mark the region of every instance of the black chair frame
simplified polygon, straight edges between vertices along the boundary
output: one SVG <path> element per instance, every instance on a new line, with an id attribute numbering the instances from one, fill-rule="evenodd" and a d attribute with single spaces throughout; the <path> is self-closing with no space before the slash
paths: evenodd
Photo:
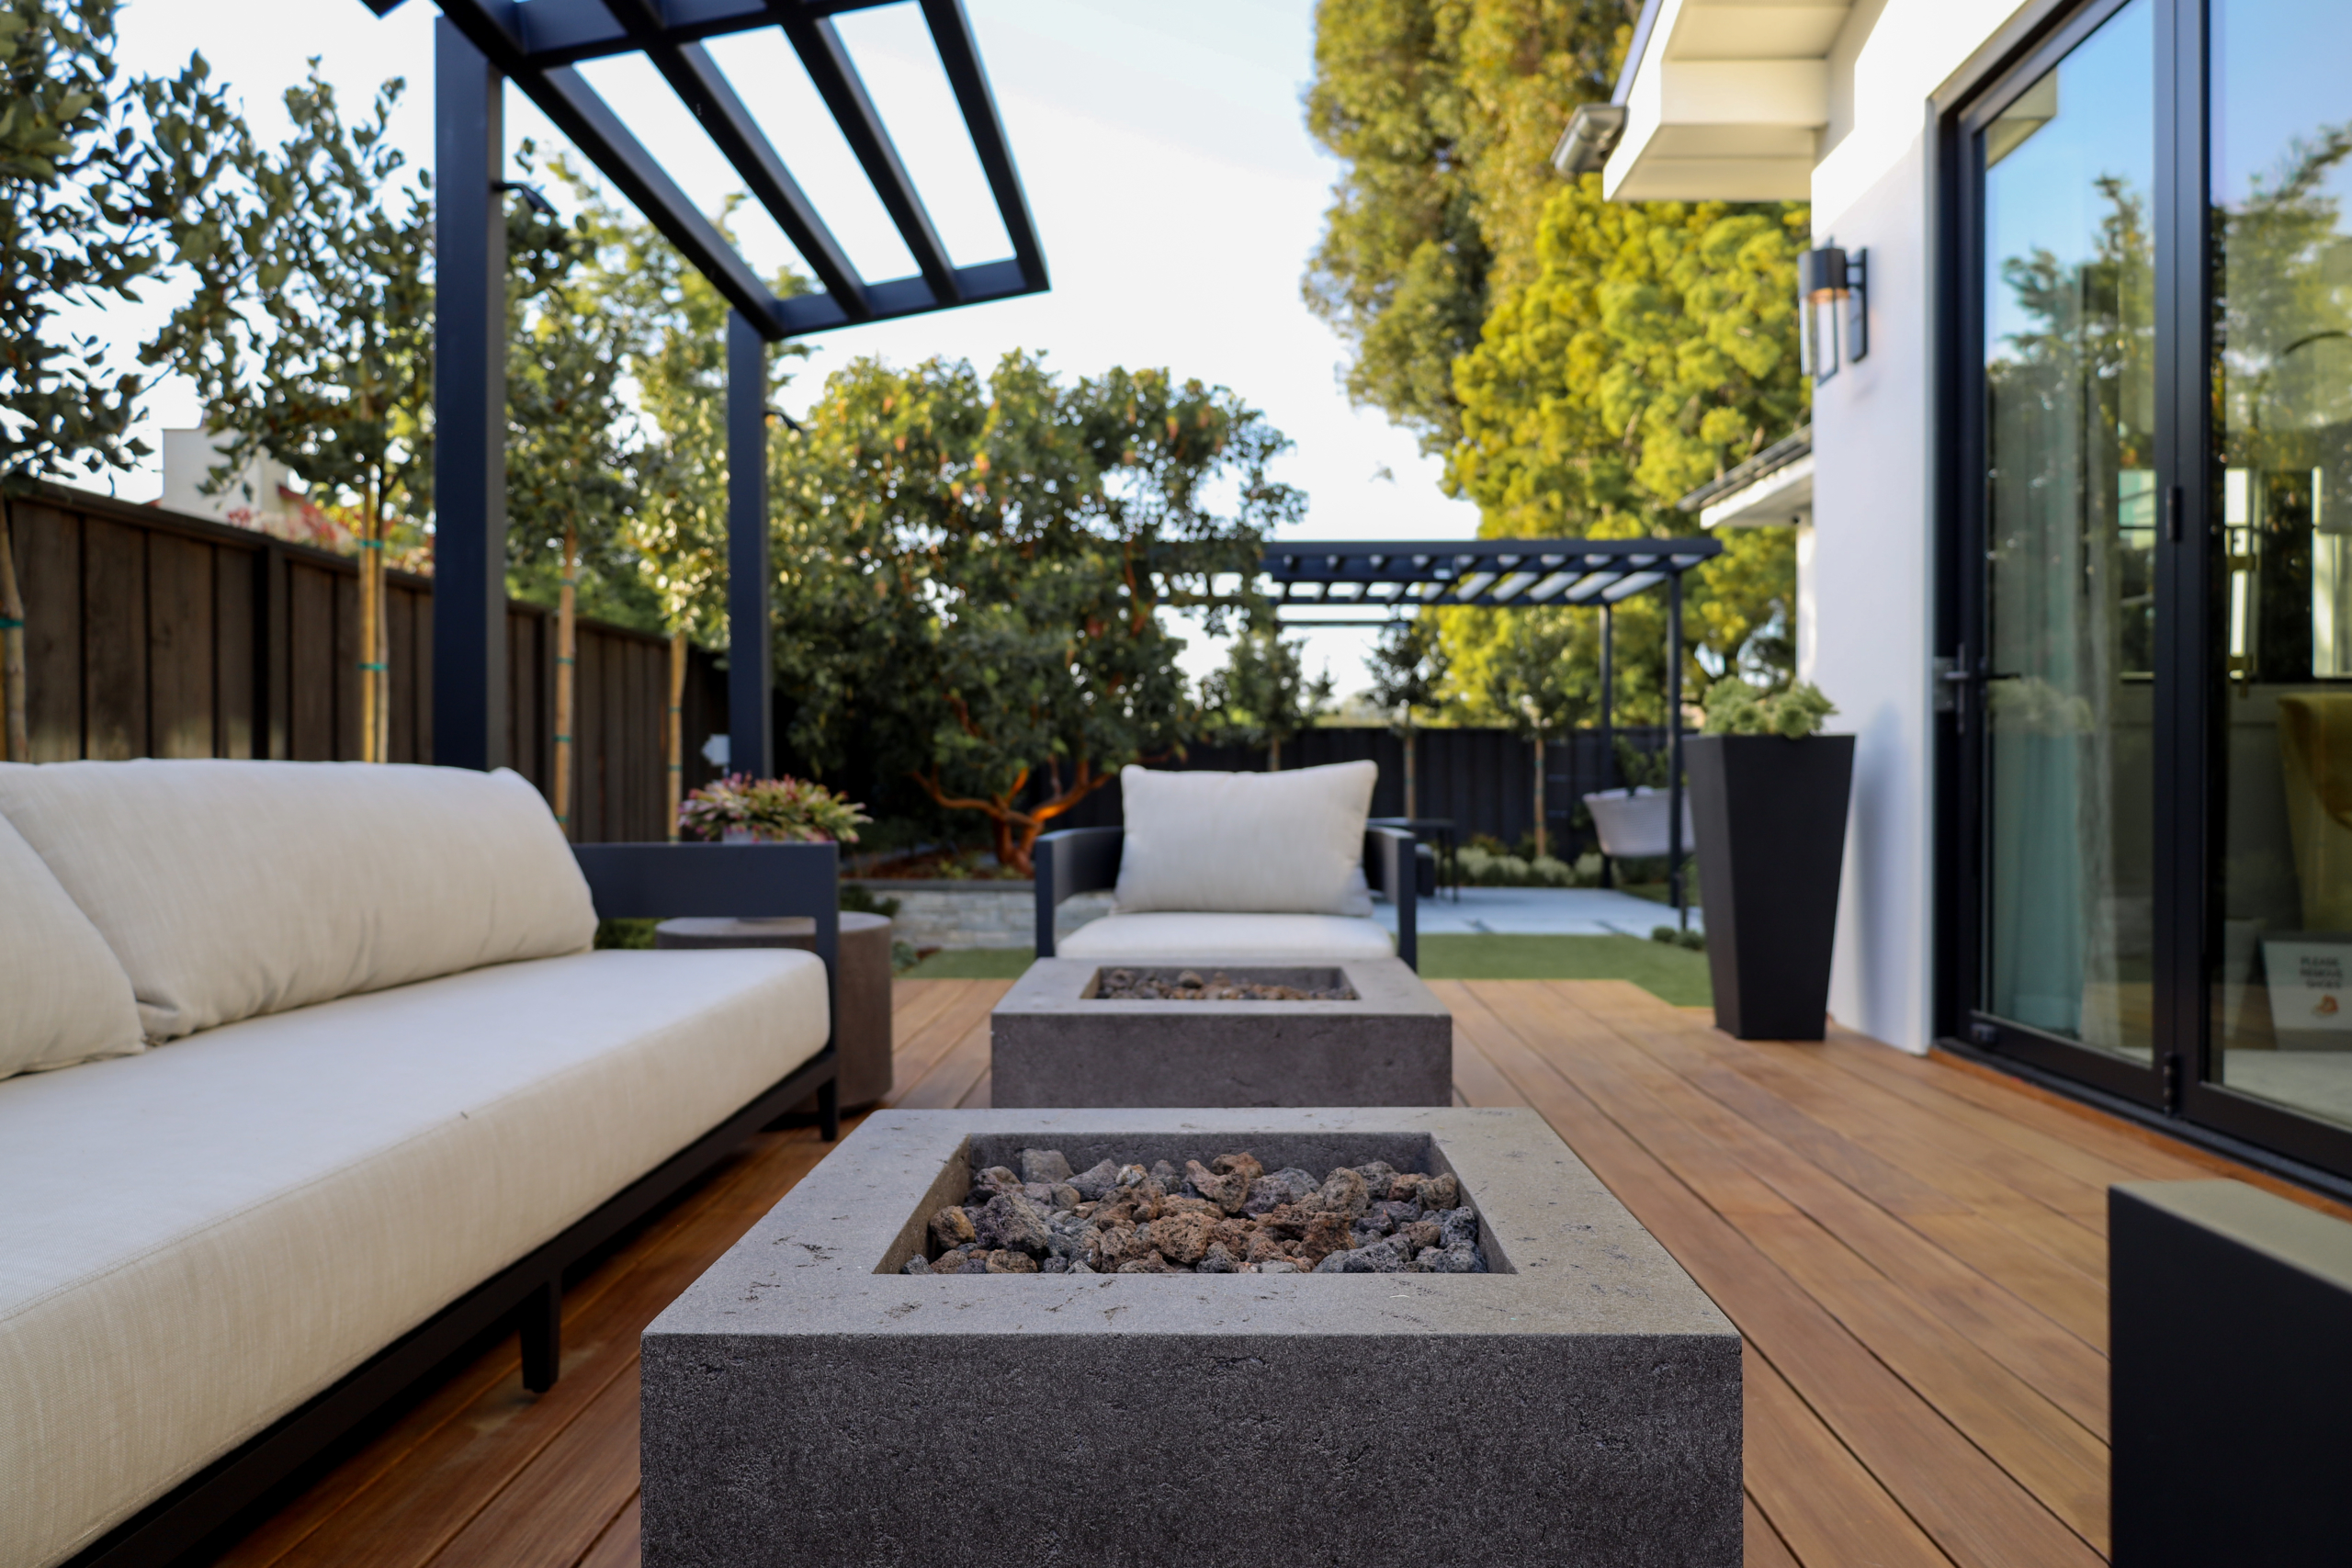
<path id="1" fill-rule="evenodd" d="M 1065 829 L 1040 836 L 1034 849 L 1035 903 L 1035 951 L 1038 957 L 1053 957 L 1057 949 L 1057 908 L 1073 895 L 1115 887 L 1124 848 L 1123 827 Z M 1418 969 L 1417 898 L 1434 897 L 1436 864 L 1429 847 L 1418 844 L 1412 832 L 1390 827 L 1369 826 L 1364 836 L 1363 868 L 1370 889 L 1388 896 L 1397 911 L 1397 955 L 1410 967 Z"/>

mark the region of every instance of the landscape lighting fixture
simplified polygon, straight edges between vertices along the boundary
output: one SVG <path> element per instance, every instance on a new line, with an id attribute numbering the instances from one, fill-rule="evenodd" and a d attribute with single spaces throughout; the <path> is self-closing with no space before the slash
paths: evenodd
<path id="1" fill-rule="evenodd" d="M 1804 252 L 1797 262 L 1802 367 L 1817 384 L 1832 378 L 1843 363 L 1860 362 L 1868 353 L 1867 308 L 1867 249 L 1859 249 L 1849 254 L 1833 244 Z"/>
<path id="2" fill-rule="evenodd" d="M 554 220 L 559 216 L 557 209 L 548 197 L 535 186 L 513 181 L 493 182 L 492 190 L 500 194 L 512 193 L 520 195 L 530 209 L 544 218 Z"/>

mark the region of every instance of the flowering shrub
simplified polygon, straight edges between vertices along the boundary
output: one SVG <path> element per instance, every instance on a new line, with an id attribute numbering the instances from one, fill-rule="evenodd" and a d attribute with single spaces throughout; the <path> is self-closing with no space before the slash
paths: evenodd
<path id="1" fill-rule="evenodd" d="M 858 841 L 857 826 L 872 821 L 856 803 L 850 803 L 819 784 L 789 777 L 756 780 L 743 774 L 732 774 L 690 793 L 678 808 L 681 835 L 710 840 L 722 840 L 729 830 L 745 830 L 761 841 Z"/>

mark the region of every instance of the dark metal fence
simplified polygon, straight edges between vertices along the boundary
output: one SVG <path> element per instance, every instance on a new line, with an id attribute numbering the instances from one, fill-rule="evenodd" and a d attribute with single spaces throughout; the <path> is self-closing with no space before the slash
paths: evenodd
<path id="1" fill-rule="evenodd" d="M 26 612 L 27 709 L 32 760 L 203 757 L 342 761 L 358 756 L 357 572 L 349 558 L 204 519 L 59 488 L 11 502 L 12 540 Z M 667 643 L 656 636 L 584 619 L 579 624 L 575 695 L 575 836 L 584 842 L 663 838 Z M 431 578 L 388 573 L 390 761 L 432 761 Z M 509 601 L 509 763 L 545 792 L 552 773 L 555 614 L 542 606 Z M 706 653 L 692 651 L 684 703 L 688 788 L 711 775 L 698 748 L 724 714 L 724 681 Z"/>

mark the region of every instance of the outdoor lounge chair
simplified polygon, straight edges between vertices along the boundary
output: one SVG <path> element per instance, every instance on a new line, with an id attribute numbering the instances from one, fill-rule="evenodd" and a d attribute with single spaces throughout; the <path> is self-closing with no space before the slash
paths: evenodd
<path id="1" fill-rule="evenodd" d="M 1068 829 L 1042 836 L 1035 850 L 1037 956 L 1159 962 L 1283 963 L 1396 955 L 1417 967 L 1416 899 L 1434 890 L 1435 862 L 1408 831 L 1365 824 L 1376 765 L 1367 761 L 1268 774 L 1166 772 L 1130 767 L 1121 773 L 1126 827 Z M 1058 905 L 1075 894 L 1107 889 L 1116 891 L 1116 911 L 1057 939 Z M 1389 897 L 1396 911 L 1396 941 L 1372 914 L 1374 891 Z"/>

